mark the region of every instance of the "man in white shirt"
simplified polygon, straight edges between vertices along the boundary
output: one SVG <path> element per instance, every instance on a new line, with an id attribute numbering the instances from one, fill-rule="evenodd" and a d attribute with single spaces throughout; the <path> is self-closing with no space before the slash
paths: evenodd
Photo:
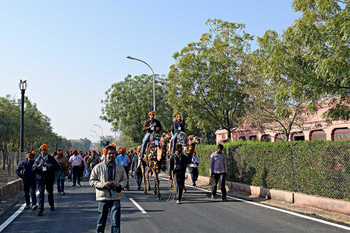
<path id="1" fill-rule="evenodd" d="M 74 150 L 72 155 L 69 160 L 69 165 L 73 167 L 73 185 L 71 186 L 76 186 L 76 182 L 78 179 L 78 185 L 81 186 L 80 181 L 80 173 L 81 165 L 83 161 L 83 159 L 80 154 L 79 156 L 77 150 Z"/>

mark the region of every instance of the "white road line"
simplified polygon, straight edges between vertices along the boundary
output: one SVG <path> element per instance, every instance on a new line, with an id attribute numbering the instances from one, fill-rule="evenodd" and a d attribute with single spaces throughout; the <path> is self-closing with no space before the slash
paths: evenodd
<path id="1" fill-rule="evenodd" d="M 135 201 L 131 198 L 128 199 L 142 212 L 140 213 L 147 214 L 147 212 Z"/>
<path id="2" fill-rule="evenodd" d="M 4 223 L 0 225 L 0 232 L 1 232 L 16 218 L 24 209 L 26 204 L 23 204 L 16 212 L 7 219 Z"/>
<path id="3" fill-rule="evenodd" d="M 5 222 L 0 225 L 0 232 L 1 232 L 14 220 L 15 220 L 16 217 L 18 217 L 18 215 L 22 213 L 25 207 L 26 203 L 24 203 L 17 211 L 8 218 Z M 39 194 L 39 191 L 36 191 L 36 196 L 40 195 Z M 31 201 L 31 196 L 30 199 Z"/>
<path id="4" fill-rule="evenodd" d="M 270 209 L 281 212 L 291 215 L 306 219 L 317 222 L 332 226 L 350 231 L 350 227 L 349 227 L 334 223 L 319 219 L 296 213 L 291 211 L 286 210 L 277 208 L 271 206 L 265 205 L 250 201 L 242 199 L 227 195 L 227 198 L 233 199 L 239 201 L 254 205 L 269 209 Z M 204 189 L 196 187 L 191 186 L 186 184 L 186 186 L 196 189 L 206 192 L 211 193 L 211 191 Z M 169 179 L 161 178 L 164 180 L 168 180 Z M 222 195 L 219 193 L 217 193 L 217 195 Z"/>

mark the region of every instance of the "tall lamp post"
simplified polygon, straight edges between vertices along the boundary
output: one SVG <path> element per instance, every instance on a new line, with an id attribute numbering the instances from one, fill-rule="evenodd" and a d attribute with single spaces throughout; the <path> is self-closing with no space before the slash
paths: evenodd
<path id="1" fill-rule="evenodd" d="M 93 130 L 89 130 L 95 133 L 96 134 L 97 142 L 99 138 L 97 132 Z"/>
<path id="2" fill-rule="evenodd" d="M 27 84 L 26 81 L 28 80 L 21 81 L 23 80 L 20 80 L 19 87 L 21 91 L 21 113 L 20 130 L 20 152 L 24 152 L 24 145 L 23 141 L 24 135 L 24 95 L 27 88 Z"/>
<path id="3" fill-rule="evenodd" d="M 102 133 L 102 137 L 104 137 L 103 133 L 103 129 L 100 125 L 94 124 L 93 125 L 98 127 L 101 128 Z"/>
<path id="4" fill-rule="evenodd" d="M 155 99 L 155 75 L 152 68 L 151 67 L 151 66 L 144 61 L 140 59 L 135 58 L 130 56 L 127 56 L 128 59 L 139 61 L 145 64 L 151 69 L 153 76 L 153 108 L 154 112 L 156 110 Z"/>

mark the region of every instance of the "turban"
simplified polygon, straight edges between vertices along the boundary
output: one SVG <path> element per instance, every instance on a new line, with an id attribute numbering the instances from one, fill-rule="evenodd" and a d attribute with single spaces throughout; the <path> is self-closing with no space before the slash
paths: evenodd
<path id="1" fill-rule="evenodd" d="M 39 148 L 39 152 L 41 149 L 45 149 L 48 150 L 48 146 L 45 144 L 41 145 Z"/>
<path id="2" fill-rule="evenodd" d="M 107 153 L 107 149 L 103 149 L 103 155 L 105 155 L 106 157 Z"/>
<path id="3" fill-rule="evenodd" d="M 69 154 L 71 152 L 68 150 L 64 153 Z"/>
<path id="4" fill-rule="evenodd" d="M 138 152 L 141 151 L 141 147 L 137 147 L 136 151 Z"/>
<path id="5" fill-rule="evenodd" d="M 120 151 L 124 151 L 125 152 L 126 151 L 126 147 L 124 147 L 120 149 Z"/>
<path id="6" fill-rule="evenodd" d="M 176 117 L 176 119 L 180 119 L 178 118 L 182 116 L 180 115 L 179 113 Z"/>
<path id="7" fill-rule="evenodd" d="M 35 156 L 36 154 L 36 152 L 34 151 L 30 152 L 29 150 L 26 154 L 26 155 L 29 159 L 30 156 Z"/>
<path id="8" fill-rule="evenodd" d="M 155 111 L 151 111 L 150 110 L 149 115 L 153 114 L 154 116 L 156 114 Z"/>
<path id="9" fill-rule="evenodd" d="M 116 146 L 113 144 L 111 144 L 105 147 L 106 153 L 107 154 L 108 149 L 113 148 L 116 150 Z"/>
<path id="10" fill-rule="evenodd" d="M 194 153 L 197 153 L 196 149 L 195 151 L 194 149 Z"/>
<path id="11" fill-rule="evenodd" d="M 97 151 L 96 150 L 92 150 L 92 152 L 97 153 Z"/>
<path id="12" fill-rule="evenodd" d="M 63 153 L 62 149 L 60 148 L 58 148 L 57 153 L 58 155 L 59 153 L 59 155 Z"/>

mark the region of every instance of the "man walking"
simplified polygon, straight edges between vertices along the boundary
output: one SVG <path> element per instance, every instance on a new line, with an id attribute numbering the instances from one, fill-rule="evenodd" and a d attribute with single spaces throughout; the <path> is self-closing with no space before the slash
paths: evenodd
<path id="1" fill-rule="evenodd" d="M 37 204 L 36 195 L 36 175 L 33 170 L 33 166 L 35 159 L 35 151 L 32 152 L 27 152 L 26 157 L 27 155 L 27 159 L 21 161 L 16 169 L 16 174 L 22 179 L 23 183 L 23 188 L 25 195 L 26 204 L 25 209 L 31 208 L 30 207 L 30 195 L 32 199 L 32 210 L 34 210 L 38 208 Z"/>
<path id="2" fill-rule="evenodd" d="M 177 200 L 176 203 L 179 204 L 181 203 L 182 195 L 184 187 L 185 177 L 186 168 L 189 163 L 189 160 L 187 156 L 182 153 L 183 150 L 182 145 L 178 144 L 175 149 L 175 153 L 171 155 L 169 162 L 170 166 L 169 167 L 169 179 L 173 179 L 175 184 Z"/>
<path id="3" fill-rule="evenodd" d="M 222 144 L 218 144 L 217 151 L 210 155 L 210 166 L 209 173 L 210 171 L 210 176 L 212 179 L 212 196 L 211 194 L 212 199 L 216 199 L 217 185 L 220 179 L 221 180 L 221 184 L 222 200 L 224 201 L 228 201 L 226 197 L 225 178 L 226 180 L 227 170 L 226 156 L 223 152 L 223 148 L 224 148 Z"/>
<path id="4" fill-rule="evenodd" d="M 129 157 L 126 153 L 125 155 L 126 149 L 126 147 L 124 147 L 119 150 L 119 151 L 121 154 L 117 156 L 116 160 L 116 164 L 117 163 L 123 166 L 127 176 L 127 179 L 129 179 L 129 174 L 130 166 L 131 162 Z M 129 181 L 127 181 L 126 190 L 130 191 L 129 186 Z"/>
<path id="5" fill-rule="evenodd" d="M 97 153 L 94 149 L 91 154 L 92 155 L 88 157 L 86 163 L 86 168 L 88 172 L 89 176 L 90 175 L 92 170 L 100 161 L 101 160 L 97 157 Z"/>
<path id="6" fill-rule="evenodd" d="M 57 188 L 57 192 L 61 194 L 61 195 L 65 195 L 64 188 L 64 184 L 66 175 L 68 175 L 69 171 L 69 163 L 67 158 L 63 154 L 63 152 L 61 148 L 58 148 L 57 153 L 58 154 L 54 157 L 58 164 L 59 164 L 59 168 L 56 172 L 56 178 Z"/>
<path id="7" fill-rule="evenodd" d="M 59 166 L 54 157 L 48 154 L 48 146 L 44 143 L 39 149 L 41 155 L 35 161 L 33 167 L 34 172 L 35 171 L 36 175 L 39 192 L 39 203 L 38 216 L 43 216 L 44 206 L 44 199 L 45 187 L 48 194 L 48 201 L 50 206 L 50 210 L 53 211 L 55 210 L 54 205 L 53 188 L 55 177 L 55 172 Z"/>
<path id="8" fill-rule="evenodd" d="M 100 163 L 95 166 L 91 173 L 89 182 L 91 186 L 95 187 L 96 193 L 96 200 L 98 203 L 98 213 L 97 232 L 104 232 L 105 227 L 108 214 L 110 211 L 111 225 L 111 232 L 120 232 L 120 218 L 121 214 L 120 211 L 121 189 L 126 186 L 127 182 L 127 177 L 123 166 L 115 162 L 116 148 L 110 145 L 106 147 L 107 152 L 106 159 Z"/>
<path id="9" fill-rule="evenodd" d="M 139 154 L 140 156 L 141 147 L 138 147 L 135 152 L 132 160 L 131 169 L 130 173 L 134 172 L 134 175 L 138 188 L 136 189 L 140 190 L 141 188 L 142 177 L 142 173 L 139 158 L 140 160 Z"/>
<path id="10" fill-rule="evenodd" d="M 198 166 L 200 162 L 199 158 L 196 155 L 196 150 L 195 150 L 192 157 L 191 162 L 189 166 L 189 173 L 190 171 L 193 186 L 196 186 L 196 182 L 198 178 L 199 173 L 198 170 Z"/>
<path id="11" fill-rule="evenodd" d="M 73 169 L 72 168 L 73 184 L 72 186 L 76 186 L 76 181 L 78 181 L 78 185 L 81 186 L 80 183 L 80 170 L 82 162 L 83 164 L 83 159 L 80 154 L 79 156 L 77 150 L 74 150 L 73 153 L 74 154 L 70 157 L 69 162 Z"/>

